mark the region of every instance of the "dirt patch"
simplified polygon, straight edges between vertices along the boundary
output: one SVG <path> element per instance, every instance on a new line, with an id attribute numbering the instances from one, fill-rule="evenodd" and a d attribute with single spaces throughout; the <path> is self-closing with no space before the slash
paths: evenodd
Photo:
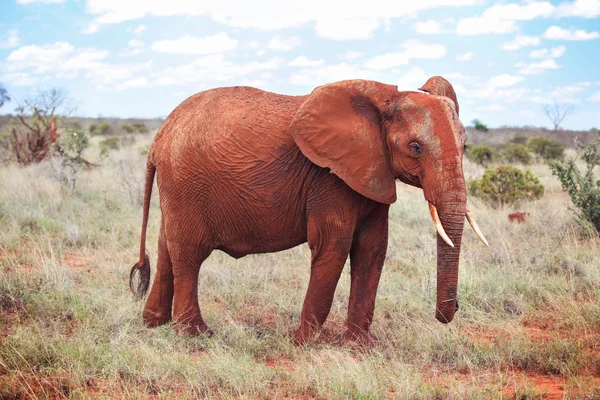
<path id="1" fill-rule="evenodd" d="M 84 272 L 91 273 L 91 269 L 87 268 L 89 265 L 89 259 L 79 254 L 73 253 L 67 253 L 64 258 L 60 263 L 61 265 L 65 265 L 69 267 L 74 271 L 79 273 Z"/>

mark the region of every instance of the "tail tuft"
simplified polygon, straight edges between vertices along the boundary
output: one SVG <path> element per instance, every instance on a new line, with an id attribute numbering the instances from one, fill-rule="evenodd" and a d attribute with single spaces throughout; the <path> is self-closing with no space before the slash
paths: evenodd
<path id="1" fill-rule="evenodd" d="M 140 267 L 139 262 L 134 265 L 131 270 L 130 275 L 129 283 L 130 289 L 134 296 L 134 299 L 138 301 L 143 299 L 148 291 L 150 279 L 150 261 L 147 253 L 144 258 L 144 263 Z M 137 274 L 139 277 L 136 284 L 133 283 Z"/>

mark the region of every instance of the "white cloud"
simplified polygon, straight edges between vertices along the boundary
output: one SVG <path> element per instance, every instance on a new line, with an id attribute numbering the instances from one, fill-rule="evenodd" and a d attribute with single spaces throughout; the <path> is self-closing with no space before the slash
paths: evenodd
<path id="1" fill-rule="evenodd" d="M 468 61 L 472 59 L 473 59 L 474 53 L 472 52 L 467 52 L 465 53 L 456 55 L 456 60 L 459 61 Z"/>
<path id="2" fill-rule="evenodd" d="M 325 62 L 324 61 L 323 59 L 317 60 L 311 60 L 305 56 L 297 56 L 295 59 L 291 60 L 288 64 L 289 66 L 298 67 L 313 67 L 321 65 Z"/>
<path id="3" fill-rule="evenodd" d="M 502 45 L 504 50 L 512 51 L 517 50 L 524 47 L 535 46 L 540 44 L 540 38 L 535 36 L 529 36 L 517 35 L 511 42 L 506 42 Z"/>
<path id="4" fill-rule="evenodd" d="M 456 30 L 457 34 L 462 35 L 475 35 L 495 33 L 499 34 L 512 32 L 516 30 L 516 21 L 529 20 L 541 17 L 550 17 L 554 10 L 554 6 L 546 1 L 540 2 L 532 1 L 521 5 L 512 3 L 508 4 L 496 4 L 486 10 L 481 16 L 466 18 L 459 20 Z"/>
<path id="5" fill-rule="evenodd" d="M 38 82 L 38 78 L 26 72 L 16 72 L 12 73 L 6 74 L 0 77 L 0 81 L 9 83 L 14 86 L 30 86 L 34 85 Z"/>
<path id="6" fill-rule="evenodd" d="M 372 37 L 375 31 L 379 26 L 380 24 L 378 20 L 374 18 L 353 18 L 335 19 L 337 18 L 327 19 L 319 18 L 316 23 L 315 28 L 318 36 L 325 38 L 337 40 L 362 39 L 366 39 Z"/>
<path id="7" fill-rule="evenodd" d="M 373 75 L 371 71 L 364 70 L 343 62 L 335 65 L 325 65 L 312 68 L 303 69 L 297 72 L 293 73 L 290 79 L 291 83 L 295 85 L 301 85 L 314 87 L 328 83 L 349 79 L 372 79 Z"/>
<path id="8" fill-rule="evenodd" d="M 407 72 L 402 75 L 396 82 L 399 91 L 415 91 L 424 84 L 430 76 L 426 74 L 422 68 L 416 67 L 411 69 Z"/>
<path id="9" fill-rule="evenodd" d="M 499 88 L 510 87 L 515 85 L 525 79 L 524 77 L 520 76 L 511 75 L 506 73 L 499 75 L 495 76 L 489 79 L 487 85 L 492 88 Z"/>
<path id="10" fill-rule="evenodd" d="M 551 48 L 550 50 L 546 49 L 534 50 L 530 52 L 530 57 L 533 58 L 558 58 L 564 55 L 566 51 L 566 47 L 564 46 L 560 46 L 555 48 Z"/>
<path id="11" fill-rule="evenodd" d="M 139 77 L 128 80 L 122 83 L 117 86 L 117 90 L 124 90 L 132 88 L 140 88 L 149 87 L 151 86 L 147 78 L 145 77 Z"/>
<path id="12" fill-rule="evenodd" d="M 558 17 L 573 17 L 594 18 L 600 16 L 600 0 L 577 0 L 573 2 L 565 2 L 560 4 L 555 11 L 555 15 Z"/>
<path id="13" fill-rule="evenodd" d="M 44 79 L 50 78 L 50 73 L 57 77 L 75 78 L 82 72 L 93 83 L 105 89 L 104 85 L 116 83 L 131 78 L 138 72 L 150 68 L 151 62 L 136 64 L 112 64 L 103 60 L 109 56 L 109 51 L 91 48 L 85 49 L 77 49 L 71 44 L 64 42 L 55 42 L 57 43 L 40 46 L 34 45 L 23 46 L 9 54 L 3 68 L 10 73 L 21 73 L 21 79 L 30 79 L 25 74 L 45 74 Z"/>
<path id="14" fill-rule="evenodd" d="M 333 39 L 369 37 L 379 24 L 393 19 L 411 17 L 420 11 L 445 6 L 458 7 L 477 3 L 479 0 L 431 0 L 415 2 L 407 2 L 383 0 L 371 0 L 366 8 L 364 2 L 352 1 L 348 2 L 336 1 L 308 0 L 295 2 L 264 0 L 247 1 L 243 0 L 219 1 L 176 0 L 164 1 L 133 0 L 123 1 L 86 0 L 86 11 L 95 16 L 95 21 L 101 24 L 114 24 L 142 18 L 146 16 L 166 16 L 207 17 L 219 23 L 233 27 L 247 29 L 251 28 L 271 31 L 286 28 L 299 27 L 308 23 L 313 23 L 319 35 Z M 336 27 L 342 32 L 336 33 L 332 26 Z M 335 19 L 329 18 L 323 16 L 335 16 Z M 355 25 L 355 32 L 351 31 Z"/>
<path id="15" fill-rule="evenodd" d="M 91 22 L 88 26 L 80 32 L 87 35 L 92 34 L 99 32 L 100 28 L 100 24 L 96 22 Z"/>
<path id="16" fill-rule="evenodd" d="M 540 62 L 526 64 L 521 62 L 516 64 L 516 67 L 520 68 L 518 72 L 520 74 L 529 75 L 542 74 L 545 70 L 554 69 L 559 69 L 560 67 L 555 61 L 554 59 L 547 59 Z"/>
<path id="17" fill-rule="evenodd" d="M 175 67 L 169 67 L 156 74 L 156 79 L 154 83 L 157 85 L 182 85 L 192 83 L 204 85 L 228 81 L 233 84 L 240 83 L 242 79 L 247 79 L 248 75 L 255 73 L 263 73 L 278 69 L 286 62 L 281 58 L 275 57 L 263 62 L 254 61 L 247 63 L 235 63 L 225 59 L 223 54 L 215 54 L 196 59 L 193 63 L 182 65 Z"/>
<path id="18" fill-rule="evenodd" d="M 543 37 L 547 39 L 572 40 L 589 40 L 598 38 L 600 35 L 597 31 L 592 32 L 588 32 L 584 30 L 576 29 L 565 29 L 555 25 L 550 27 L 544 32 Z"/>
<path id="19" fill-rule="evenodd" d="M 552 91 L 535 96 L 530 99 L 532 102 L 542 104 L 550 104 L 555 102 L 575 104 L 581 102 L 579 95 L 583 92 L 587 91 L 592 84 L 588 80 L 583 82 L 580 82 L 570 85 L 556 87 Z"/>
<path id="20" fill-rule="evenodd" d="M 294 37 L 285 38 L 278 36 L 273 36 L 267 45 L 267 49 L 268 48 L 272 50 L 283 51 L 289 51 L 301 45 L 301 41 L 298 37 L 292 36 Z"/>
<path id="21" fill-rule="evenodd" d="M 349 61 L 364 56 L 364 53 L 356 51 L 346 51 L 345 53 L 338 55 L 338 58 Z"/>
<path id="22" fill-rule="evenodd" d="M 595 93 L 588 97 L 587 100 L 593 102 L 600 102 L 600 92 L 595 92 Z"/>
<path id="23" fill-rule="evenodd" d="M 230 51 L 237 47 L 238 41 L 229 37 L 226 32 L 220 32 L 216 34 L 203 37 L 197 37 L 186 35 L 174 40 L 161 40 L 157 41 L 152 44 L 152 49 L 158 52 L 174 54 L 196 54 L 201 55 L 219 53 Z"/>
<path id="24" fill-rule="evenodd" d="M 409 41 L 402 44 L 404 50 L 400 52 L 383 54 L 383 55 L 376 56 L 366 61 L 365 66 L 367 68 L 380 70 L 405 65 L 407 65 L 411 59 L 435 59 L 442 58 L 446 53 L 446 49 L 443 45 L 437 44 L 429 44 L 416 41 Z"/>
<path id="25" fill-rule="evenodd" d="M 477 108 L 478 111 L 487 111 L 500 112 L 509 111 L 505 107 L 498 104 L 489 104 L 491 105 L 482 106 Z"/>
<path id="26" fill-rule="evenodd" d="M 444 32 L 443 26 L 439 22 L 432 20 L 428 20 L 423 22 L 418 22 L 413 25 L 415 31 L 420 34 L 439 34 Z"/>
<path id="27" fill-rule="evenodd" d="M 141 24 L 136 27 L 137 28 L 132 29 L 128 29 L 128 31 L 131 31 L 134 35 L 139 36 L 140 36 L 147 30 L 147 26 L 143 24 Z"/>
<path id="28" fill-rule="evenodd" d="M 18 34 L 18 30 L 14 29 L 11 29 L 7 31 L 5 35 L 1 35 L 0 38 L 0 49 L 7 49 L 15 47 L 19 45 L 20 41 Z"/>
<path id="29" fill-rule="evenodd" d="M 141 41 L 136 39 L 131 39 L 128 43 L 129 46 L 135 48 L 139 48 L 144 46 L 144 42 Z"/>

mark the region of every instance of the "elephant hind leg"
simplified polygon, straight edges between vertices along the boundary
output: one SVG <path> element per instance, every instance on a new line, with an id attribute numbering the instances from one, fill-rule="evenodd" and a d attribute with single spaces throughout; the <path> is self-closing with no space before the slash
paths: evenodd
<path id="1" fill-rule="evenodd" d="M 174 294 L 174 283 L 172 265 L 167 246 L 164 225 L 164 221 L 161 222 L 158 244 L 158 253 L 157 270 L 152 288 L 147 300 L 143 313 L 143 319 L 146 325 L 150 327 L 156 327 L 167 323 L 171 321 L 173 296 Z"/>
<path id="2" fill-rule="evenodd" d="M 201 265 L 212 252 L 212 248 L 201 245 L 183 245 L 179 243 L 169 242 L 169 250 L 173 267 L 174 287 L 173 312 L 173 320 L 178 331 L 191 335 L 212 334 L 212 332 L 205 323 L 202 317 L 198 301 L 198 276 Z"/>

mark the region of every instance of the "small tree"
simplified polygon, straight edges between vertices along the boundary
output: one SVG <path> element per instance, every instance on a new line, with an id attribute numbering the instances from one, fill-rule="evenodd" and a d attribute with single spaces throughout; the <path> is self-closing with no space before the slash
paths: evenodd
<path id="1" fill-rule="evenodd" d="M 559 129 L 561 123 L 567 116 L 573 112 L 574 108 L 575 107 L 571 104 L 558 103 L 556 101 L 551 104 L 546 104 L 542 106 L 545 113 L 550 120 L 554 127 L 553 130 L 556 131 Z"/>
<path id="2" fill-rule="evenodd" d="M 13 125 L 12 133 L 13 141 L 12 147 L 18 162 L 25 165 L 42 161 L 49 153 L 51 145 L 58 139 L 57 128 L 57 118 L 69 116 L 75 109 L 71 104 L 66 91 L 54 88 L 47 91 L 39 91 L 36 96 L 29 98 L 18 104 L 16 111 L 17 123 Z"/>
<path id="3" fill-rule="evenodd" d="M 469 148 L 467 152 L 467 156 L 476 163 L 480 165 L 486 165 L 492 162 L 495 156 L 495 152 L 493 148 L 489 146 L 485 145 L 474 145 Z"/>
<path id="4" fill-rule="evenodd" d="M 11 99 L 10 98 L 7 91 L 1 83 L 0 86 L 0 109 L 5 103 L 10 102 Z"/>
<path id="5" fill-rule="evenodd" d="M 594 168 L 600 165 L 600 131 L 595 142 L 587 146 L 577 143 L 578 148 L 577 157 L 581 156 L 586 164 L 586 169 L 584 173 L 576 166 L 575 159 L 571 158 L 566 161 L 554 160 L 549 163 L 553 174 L 558 177 L 564 190 L 568 192 L 574 205 L 579 210 L 574 212 L 576 213 L 584 227 L 592 225 L 596 231 L 600 234 L 600 180 L 594 175 Z"/>
<path id="6" fill-rule="evenodd" d="M 544 160 L 548 161 L 556 159 L 557 160 L 562 160 L 564 157 L 564 151 L 566 147 L 563 143 L 547 138 L 540 136 L 536 136 L 531 138 L 527 142 L 527 149 L 543 158 Z"/>
<path id="7" fill-rule="evenodd" d="M 484 132 L 488 132 L 488 127 L 478 119 L 474 119 L 472 122 L 473 125 L 476 130 Z"/>
<path id="8" fill-rule="evenodd" d="M 500 152 L 501 157 L 509 163 L 513 164 L 517 163 L 525 165 L 529 165 L 531 162 L 531 155 L 525 146 L 520 144 L 510 143 L 505 146 L 505 148 Z"/>
<path id="9" fill-rule="evenodd" d="M 89 142 L 89 138 L 83 129 L 71 129 L 65 134 L 61 135 L 58 141 L 52 144 L 51 155 L 52 164 L 57 178 L 60 182 L 64 184 L 71 190 L 75 187 L 79 170 L 87 163 L 82 157 L 82 153 L 88 146 Z"/>

